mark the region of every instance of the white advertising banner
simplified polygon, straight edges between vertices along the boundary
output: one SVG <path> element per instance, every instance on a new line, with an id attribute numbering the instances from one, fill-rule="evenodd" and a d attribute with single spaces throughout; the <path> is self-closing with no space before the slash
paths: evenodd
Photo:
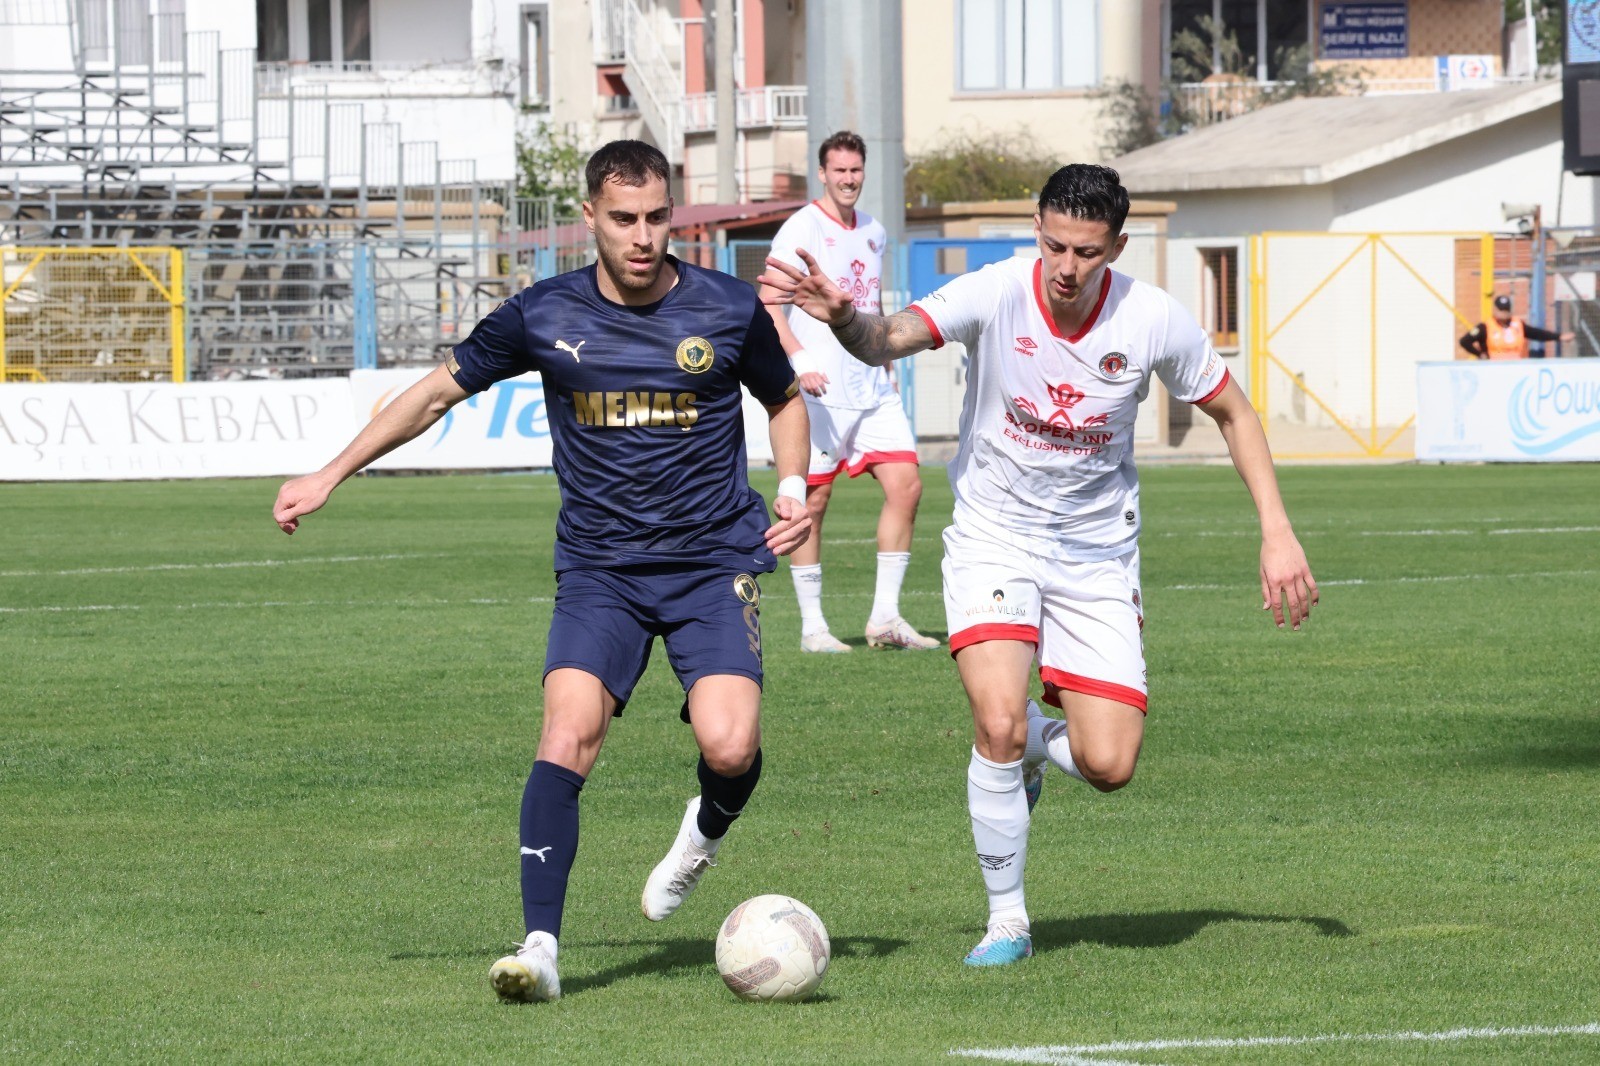
<path id="1" fill-rule="evenodd" d="M 351 410 L 349 381 L 341 378 L 270 382 L 109 384 L 0 384 L 0 480 L 116 480 L 293 474 L 318 468 L 347 443 L 358 427 Z"/>
<path id="2" fill-rule="evenodd" d="M 372 469 L 516 469 L 549 467 L 552 462 L 552 447 L 542 382 L 536 373 L 505 380 L 457 404 L 443 419 L 422 436 L 372 463 Z M 408 386 L 427 374 L 428 369 L 353 371 L 350 382 L 359 424 L 364 424 Z M 746 393 L 743 407 L 749 462 L 769 462 L 772 456 L 765 409 Z"/>
<path id="3" fill-rule="evenodd" d="M 553 458 L 542 383 L 536 374 L 511 378 L 460 402 L 423 435 L 372 463 L 371 469 L 441 470 L 474 469 L 515 469 L 549 467 Z M 357 425 L 363 425 L 414 382 L 425 376 L 431 368 L 354 371 L 349 378 Z"/>
<path id="4" fill-rule="evenodd" d="M 1600 359 L 1427 362 L 1418 366 L 1416 439 L 1415 452 L 1417 459 L 1440 461 L 1600 461 Z"/>
<path id="5" fill-rule="evenodd" d="M 294 475 L 317 470 L 338 453 L 372 417 L 427 369 L 357 371 L 349 378 L 177 384 L 7 384 L 0 387 L 0 481 L 113 480 Z M 537 375 L 525 375 L 502 382 L 459 403 L 423 435 L 371 464 L 376 469 L 548 469 L 553 459 L 543 388 Z M 750 462 L 760 464 L 772 459 L 765 409 L 746 394 L 743 406 Z"/>

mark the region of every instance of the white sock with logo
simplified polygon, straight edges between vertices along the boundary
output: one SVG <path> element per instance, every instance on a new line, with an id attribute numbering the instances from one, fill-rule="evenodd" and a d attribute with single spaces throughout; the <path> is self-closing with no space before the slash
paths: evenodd
<path id="1" fill-rule="evenodd" d="M 802 636 L 808 636 L 829 630 L 821 608 L 822 567 L 820 563 L 808 565 L 791 565 L 791 575 L 800 609 L 802 624 Z"/>
<path id="2" fill-rule="evenodd" d="M 875 596 L 869 622 L 872 626 L 885 625 L 900 614 L 899 597 L 905 574 L 908 568 L 910 552 L 877 552 L 877 563 Z"/>
<path id="3" fill-rule="evenodd" d="M 1045 715 L 1033 699 L 1027 702 L 1028 730 L 1024 759 L 1024 764 L 1033 765 L 1040 761 L 1047 759 L 1066 774 L 1081 781 L 1086 780 L 1073 760 L 1065 721 Z"/>
<path id="4" fill-rule="evenodd" d="M 974 747 L 968 769 L 968 798 L 973 836 L 989 902 L 989 923 L 991 927 L 1002 921 L 1028 922 L 1024 901 L 1023 881 L 1029 824 L 1029 813 L 1023 789 L 1022 760 L 1002 765 L 983 758 Z"/>

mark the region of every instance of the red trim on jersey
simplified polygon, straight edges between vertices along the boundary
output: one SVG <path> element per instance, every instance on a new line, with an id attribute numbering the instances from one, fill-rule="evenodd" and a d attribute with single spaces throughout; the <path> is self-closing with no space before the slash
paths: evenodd
<path id="1" fill-rule="evenodd" d="M 856 463 L 852 464 L 848 467 L 849 477 L 854 478 L 876 465 L 894 463 L 908 463 L 912 465 L 919 465 L 916 451 L 890 451 L 888 452 L 868 452 Z"/>
<path id="2" fill-rule="evenodd" d="M 945 341 L 939 328 L 930 316 L 916 304 L 912 304 L 907 308 L 922 319 L 929 329 L 935 342 L 930 350 L 936 350 L 944 346 Z"/>
<path id="3" fill-rule="evenodd" d="M 1062 707 L 1058 691 L 1066 690 L 1105 698 L 1134 707 L 1142 713 L 1147 713 L 1147 695 L 1139 690 L 1109 682 L 1089 678 L 1048 667 L 1041 667 L 1039 672 L 1046 689 L 1043 697 L 1046 702 L 1058 708 Z"/>
<path id="4" fill-rule="evenodd" d="M 950 635 L 949 648 L 952 658 L 959 650 L 974 644 L 996 640 L 1017 640 L 1037 645 L 1039 638 L 1039 629 L 1034 626 L 1010 623 L 984 623 L 967 628 Z"/>
<path id="5" fill-rule="evenodd" d="M 1100 292 L 1093 309 L 1077 332 L 1065 337 L 1061 334 L 1050 310 L 1043 288 L 1042 268 L 1043 260 L 1036 260 L 1033 275 L 1033 284 L 1036 303 L 1052 336 L 1074 343 L 1082 340 L 1096 322 L 1103 308 L 1108 296 L 1111 279 L 1109 268 L 1104 274 Z"/>
<path id="6" fill-rule="evenodd" d="M 818 207 L 822 214 L 829 219 L 847 231 L 856 229 L 854 223 L 847 225 L 840 219 L 836 217 L 825 207 L 821 199 L 812 201 L 813 205 Z"/>
<path id="7" fill-rule="evenodd" d="M 1216 398 L 1226 387 L 1231 377 L 1230 373 L 1224 367 L 1224 376 L 1220 383 L 1212 390 L 1203 397 L 1189 402 L 1197 405 L 1204 404 Z"/>

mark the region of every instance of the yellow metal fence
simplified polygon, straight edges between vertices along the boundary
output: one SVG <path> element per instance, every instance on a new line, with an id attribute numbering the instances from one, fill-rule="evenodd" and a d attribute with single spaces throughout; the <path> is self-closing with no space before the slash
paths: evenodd
<path id="1" fill-rule="evenodd" d="M 1458 279 L 1476 272 L 1479 290 L 1468 304 L 1480 319 L 1487 317 L 1493 282 L 1493 240 L 1488 234 L 1447 232 L 1325 233 L 1268 232 L 1251 239 L 1249 352 L 1252 400 L 1272 438 L 1275 453 L 1287 458 L 1390 459 L 1411 457 L 1416 405 L 1416 364 L 1455 358 L 1457 337 L 1476 323 L 1458 308 Z M 1462 261 L 1463 238 L 1474 238 L 1476 264 Z"/>
<path id="2" fill-rule="evenodd" d="M 63 381 L 86 382 L 145 380 L 185 380 L 184 263 L 181 250 L 169 247 L 101 248 L 0 247 L 0 381 Z"/>

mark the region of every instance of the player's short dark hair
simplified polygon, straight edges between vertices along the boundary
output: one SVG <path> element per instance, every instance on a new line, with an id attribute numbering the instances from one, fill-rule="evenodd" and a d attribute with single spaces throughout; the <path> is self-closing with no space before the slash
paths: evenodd
<path id="1" fill-rule="evenodd" d="M 636 187 L 645 185 L 654 177 L 670 185 L 670 169 L 666 158 L 659 149 L 643 141 L 623 139 L 609 142 L 593 153 L 586 166 L 585 175 L 588 197 L 592 199 L 598 196 L 606 181 L 613 180 L 622 185 Z"/>
<path id="2" fill-rule="evenodd" d="M 854 152 L 860 155 L 864 163 L 867 156 L 866 144 L 863 138 L 853 131 L 841 130 L 828 137 L 819 147 L 818 158 L 819 167 L 826 169 L 826 160 L 829 153 L 836 150 Z"/>
<path id="3" fill-rule="evenodd" d="M 1116 169 L 1092 164 L 1070 164 L 1059 169 L 1047 180 L 1039 197 L 1038 208 L 1040 212 L 1053 211 L 1081 220 L 1107 223 L 1113 236 L 1120 235 L 1130 207 L 1129 196 Z"/>

